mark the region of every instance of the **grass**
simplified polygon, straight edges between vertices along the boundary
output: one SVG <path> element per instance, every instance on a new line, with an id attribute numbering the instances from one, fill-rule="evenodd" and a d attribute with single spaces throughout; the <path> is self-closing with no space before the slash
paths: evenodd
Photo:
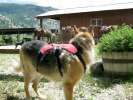
<path id="1" fill-rule="evenodd" d="M 103 100 L 132 100 L 133 98 L 133 80 L 132 76 L 127 76 L 122 78 L 120 77 L 111 77 L 103 74 L 98 76 L 94 76 L 89 73 L 86 73 L 84 77 L 82 79 L 76 86 L 75 90 L 74 91 L 74 100 L 99 100 L 99 98 Z M 0 100 L 25 100 L 24 86 L 23 81 L 23 77 L 15 74 L 13 72 L 11 69 L 16 63 L 16 61 L 19 61 L 19 55 L 9 54 L 11 55 L 4 54 L 0 54 Z M 49 85 L 51 83 L 45 80 L 42 80 L 39 85 L 40 88 L 44 88 L 45 86 L 45 92 L 49 92 L 48 94 L 50 94 L 49 97 L 50 97 L 53 95 L 57 97 L 57 99 L 47 99 L 50 100 L 64 100 L 62 99 L 58 99 L 61 95 L 63 99 L 63 95 L 62 88 L 53 88 L 54 86 L 53 87 Z M 33 92 L 32 97 L 33 100 L 38 100 L 35 94 Z M 53 93 L 50 91 L 52 88 L 53 90 L 54 91 Z M 50 83 L 47 85 L 45 84 Z M 57 93 L 58 92 L 60 93 Z"/>
<path id="2" fill-rule="evenodd" d="M 23 77 L 21 76 L 16 75 L 12 74 L 10 73 L 12 73 L 11 70 L 12 72 L 11 68 L 13 67 L 13 63 L 15 63 L 15 61 L 19 61 L 19 55 L 10 54 L 12 55 L 4 54 L 0 54 L 0 99 L 3 100 L 19 100 L 23 99 L 19 96 L 17 96 L 17 91 L 23 90 L 22 89 Z"/>
<path id="3" fill-rule="evenodd" d="M 89 73 L 83 78 L 83 82 L 86 82 L 88 85 L 89 86 L 91 87 L 93 92 L 92 91 L 91 98 L 95 98 L 96 95 L 99 95 L 103 93 L 104 92 L 112 95 L 111 99 L 112 98 L 114 100 L 132 100 L 133 98 L 133 92 L 132 94 L 133 88 L 133 79 L 131 75 L 123 77 L 117 76 L 108 76 L 103 74 L 103 75 L 98 76 L 94 76 Z M 119 90 L 119 87 L 117 91 L 114 91 L 114 94 L 116 94 L 123 97 L 124 98 L 119 99 L 119 97 L 113 96 L 110 91 L 112 90 L 113 92 L 113 89 L 117 88 L 117 86 L 118 86 L 122 87 L 123 91 L 120 90 L 122 89 Z M 121 94 L 117 94 L 118 91 L 121 91 L 122 92 Z M 106 99 L 109 100 L 109 99 L 110 98 Z M 124 95 L 125 97 L 122 96 Z M 104 100 L 106 100 L 105 98 Z"/>

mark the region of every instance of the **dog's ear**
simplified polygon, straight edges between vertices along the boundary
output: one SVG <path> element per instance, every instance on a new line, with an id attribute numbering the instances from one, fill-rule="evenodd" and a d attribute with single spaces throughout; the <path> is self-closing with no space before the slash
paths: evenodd
<path id="1" fill-rule="evenodd" d="M 75 24 L 73 27 L 76 34 L 80 33 L 79 32 L 79 30 Z"/>
<path id="2" fill-rule="evenodd" d="M 79 31 L 82 32 L 89 32 L 88 28 L 83 26 L 79 28 Z"/>
<path id="3" fill-rule="evenodd" d="M 95 34 L 94 35 L 94 30 L 90 30 L 92 31 L 90 32 L 92 36 L 93 38 Z"/>
<path id="4" fill-rule="evenodd" d="M 92 36 L 93 38 L 95 34 L 94 35 L 95 31 L 94 33 L 94 27 L 88 27 L 88 31 Z"/>

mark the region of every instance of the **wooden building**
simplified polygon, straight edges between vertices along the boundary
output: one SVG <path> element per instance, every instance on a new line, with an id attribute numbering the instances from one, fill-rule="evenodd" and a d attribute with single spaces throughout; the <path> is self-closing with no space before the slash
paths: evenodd
<path id="1" fill-rule="evenodd" d="M 100 37 L 99 30 L 102 26 L 115 25 L 119 25 L 124 23 L 129 24 L 133 24 L 133 3 L 117 3 L 119 4 L 102 5 L 97 6 L 93 6 L 77 8 L 66 9 L 50 11 L 39 15 L 36 18 L 40 20 L 40 26 L 43 27 L 43 26 L 42 22 L 44 18 L 46 18 L 55 19 L 60 21 L 60 27 L 63 27 L 69 25 L 77 25 L 78 27 L 83 26 L 94 28 L 95 33 L 95 37 Z"/>

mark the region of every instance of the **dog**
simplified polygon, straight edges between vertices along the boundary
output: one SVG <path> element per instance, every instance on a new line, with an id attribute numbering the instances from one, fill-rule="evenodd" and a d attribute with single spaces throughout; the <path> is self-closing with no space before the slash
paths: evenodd
<path id="1" fill-rule="evenodd" d="M 21 48 L 20 51 L 20 67 L 19 67 L 23 73 L 24 79 L 24 86 L 26 95 L 26 99 L 31 99 L 31 97 L 29 91 L 29 84 L 32 83 L 32 86 L 37 95 L 40 97 L 37 86 L 42 77 L 44 77 L 50 80 L 62 82 L 64 91 L 65 99 L 66 100 L 73 100 L 73 89 L 75 85 L 81 78 L 85 72 L 86 70 L 86 66 L 91 63 L 93 59 L 92 54 L 92 53 L 94 46 L 94 42 L 93 38 L 90 33 L 86 32 L 81 32 L 77 29 L 75 29 L 75 37 L 70 40 L 69 42 L 69 46 L 66 44 L 62 46 L 59 45 L 61 44 L 50 44 L 44 43 L 44 41 L 37 40 L 24 43 Z M 45 48 L 43 47 L 48 47 L 50 48 Z"/>
<path id="2" fill-rule="evenodd" d="M 16 42 L 15 45 L 15 49 L 20 45 L 21 46 L 24 42 L 24 40 L 23 40 L 19 42 Z"/>

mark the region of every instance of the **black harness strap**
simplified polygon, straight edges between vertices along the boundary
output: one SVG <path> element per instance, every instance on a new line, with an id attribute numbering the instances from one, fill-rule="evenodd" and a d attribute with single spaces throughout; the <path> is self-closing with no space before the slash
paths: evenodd
<path id="1" fill-rule="evenodd" d="M 55 51 L 54 54 L 57 60 L 58 68 L 59 71 L 62 77 L 63 77 L 62 66 L 61 61 L 60 63 L 60 58 L 59 57 L 61 53 L 61 48 L 57 47 L 56 49 L 55 47 Z"/>
<path id="2" fill-rule="evenodd" d="M 60 61 L 59 55 L 61 54 L 61 48 L 57 47 L 53 48 L 53 54 L 56 58 L 58 66 L 58 70 L 59 70 L 61 76 L 63 77 L 62 66 L 61 62 Z M 45 54 L 43 54 L 40 52 L 39 51 L 37 58 L 37 66 L 36 64 L 37 69 L 36 69 L 38 72 L 38 67 L 41 62 L 42 62 L 45 57 Z"/>
<path id="3" fill-rule="evenodd" d="M 82 57 L 80 53 L 78 51 L 75 55 L 77 56 L 83 65 L 84 69 L 84 73 L 86 70 L 86 66 L 85 62 Z"/>
<path id="4" fill-rule="evenodd" d="M 45 56 L 46 55 L 44 55 L 40 52 L 39 51 L 37 58 L 37 63 L 36 68 L 37 66 L 37 73 L 38 71 L 38 67 L 41 62 Z"/>
<path id="5" fill-rule="evenodd" d="M 83 48 L 79 46 L 76 42 L 71 43 L 77 48 L 78 52 L 74 54 L 79 58 L 79 59 L 83 65 L 84 69 L 84 73 L 86 70 L 86 64 L 82 56 L 83 52 Z"/>

